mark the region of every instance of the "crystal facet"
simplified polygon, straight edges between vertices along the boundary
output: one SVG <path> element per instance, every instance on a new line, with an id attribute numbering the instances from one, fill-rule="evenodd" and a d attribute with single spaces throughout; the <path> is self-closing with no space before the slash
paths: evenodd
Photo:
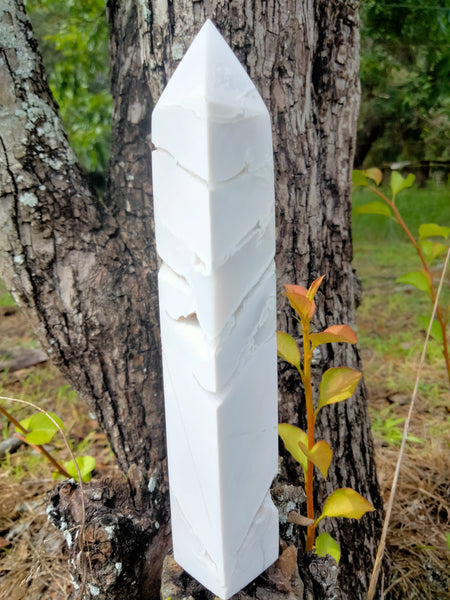
<path id="1" fill-rule="evenodd" d="M 274 260 L 275 245 L 273 163 L 269 113 L 248 75 L 212 23 L 207 21 L 187 52 L 156 105 L 152 117 L 154 209 L 157 250 L 163 262 L 159 275 L 159 291 L 172 525 L 175 561 L 206 587 L 225 600 L 252 581 L 278 558 L 278 515 L 270 497 L 269 488 L 277 470 L 277 407 L 275 273 Z"/>

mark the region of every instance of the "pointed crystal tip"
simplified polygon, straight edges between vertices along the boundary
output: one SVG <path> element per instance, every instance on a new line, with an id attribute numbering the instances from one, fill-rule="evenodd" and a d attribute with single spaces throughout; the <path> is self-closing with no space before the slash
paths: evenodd
<path id="1" fill-rule="evenodd" d="M 237 117 L 250 116 L 267 110 L 253 83 L 229 46 L 211 21 L 207 20 L 195 38 L 166 87 L 155 108 L 156 113 L 159 109 L 178 107 L 194 111 L 199 118 L 215 117 L 220 120 L 233 120 Z"/>

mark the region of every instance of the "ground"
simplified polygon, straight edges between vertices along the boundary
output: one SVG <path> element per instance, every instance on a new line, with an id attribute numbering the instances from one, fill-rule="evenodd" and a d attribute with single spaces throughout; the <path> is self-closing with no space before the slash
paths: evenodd
<path id="1" fill-rule="evenodd" d="M 35 450 L 23 445 L 16 453 L 0 458 L 0 600 L 65 600 L 72 587 L 68 573 L 64 539 L 56 529 L 48 523 L 46 513 L 46 494 L 55 485 L 50 464 Z M 44 409 L 53 411 L 63 419 L 70 443 L 76 456 L 94 455 L 97 462 L 95 476 L 99 476 L 116 469 L 113 456 L 106 441 L 105 435 L 99 432 L 96 422 L 91 419 L 85 406 L 52 364 L 46 362 L 24 369 L 12 370 L 18 359 L 26 357 L 29 350 L 37 350 L 39 346 L 22 314 L 18 311 L 0 306 L 0 395 L 21 398 L 34 402 Z M 18 419 L 29 415 L 31 410 L 0 399 L 0 404 Z M 52 441 L 48 448 L 56 459 L 63 461 L 69 458 L 60 440 Z M 3 432 L 0 441 L 13 435 L 15 429 L 0 415 Z"/>
<path id="2" fill-rule="evenodd" d="M 357 329 L 369 399 L 379 476 L 384 498 L 388 499 L 402 432 L 402 423 L 407 414 L 425 333 L 417 316 L 429 314 L 430 306 L 426 296 L 408 286 L 396 284 L 395 278 L 407 270 L 410 260 L 414 263 L 414 251 L 389 227 L 385 227 L 382 217 L 357 217 L 368 220 L 354 223 L 355 267 L 362 281 L 363 301 L 357 316 Z M 450 533 L 450 392 L 439 344 L 433 340 L 429 347 L 426 364 L 420 384 L 388 537 L 387 551 L 393 577 L 390 586 L 385 586 L 385 598 L 413 600 L 443 600 L 450 597 L 450 550 L 446 542 L 446 532 Z M 46 521 L 46 494 L 54 485 L 51 466 L 34 450 L 25 446 L 0 460 L 0 600 L 65 600 L 71 588 L 66 562 L 64 538 Z M 24 317 L 14 308 L 4 290 L 0 289 L 0 313 L 0 395 L 25 399 L 56 413 L 63 419 L 71 445 L 77 456 L 88 454 L 95 456 L 98 463 L 93 477 L 98 477 L 116 468 L 104 435 L 100 433 L 85 406 L 50 363 L 45 362 L 13 370 L 19 360 L 38 361 L 39 347 Z M 1 405 L 19 419 L 29 415 L 29 410 L 8 401 L 0 400 Z M 68 460 L 60 440 L 49 444 L 49 449 L 59 460 Z M 0 441 L 13 436 L 14 430 L 0 415 L 3 430 Z M 434 216 L 427 208 L 427 223 L 443 215 L 438 210 Z M 441 262 L 437 262 L 435 272 L 437 279 Z M 449 298 L 448 274 L 445 304 Z"/>

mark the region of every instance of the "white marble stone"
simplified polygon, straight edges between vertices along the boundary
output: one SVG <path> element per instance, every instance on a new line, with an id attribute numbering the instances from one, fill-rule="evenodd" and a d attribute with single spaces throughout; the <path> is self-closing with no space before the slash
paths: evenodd
<path id="1" fill-rule="evenodd" d="M 159 275 L 159 290 L 172 525 L 175 561 L 220 598 L 227 599 L 264 571 L 278 557 L 278 515 L 270 497 L 269 488 L 277 470 L 277 408 L 275 270 L 273 259 L 275 242 L 273 171 L 270 118 L 263 102 L 241 65 L 211 22 L 207 21 L 187 52 L 157 104 L 152 117 L 154 203 L 157 250 L 163 262 Z"/>
<path id="2" fill-rule="evenodd" d="M 161 311 L 161 327 L 163 334 L 164 349 L 167 356 L 173 352 L 179 361 L 185 355 L 186 365 L 199 384 L 208 391 L 218 392 L 227 384 L 238 368 L 250 353 L 269 337 L 273 337 L 274 328 L 275 300 L 273 292 L 275 288 L 275 271 L 273 261 L 258 283 L 251 290 L 217 337 L 211 338 L 207 336 L 192 308 L 193 304 L 186 304 L 183 295 L 180 303 L 175 305 L 178 292 L 180 278 L 164 264 L 159 275 L 159 288 L 161 304 L 165 309 Z"/>

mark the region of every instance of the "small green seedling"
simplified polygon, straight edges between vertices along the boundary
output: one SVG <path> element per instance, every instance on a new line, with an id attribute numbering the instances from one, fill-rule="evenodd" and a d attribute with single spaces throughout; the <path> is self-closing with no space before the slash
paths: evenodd
<path id="1" fill-rule="evenodd" d="M 0 406 L 0 412 L 15 426 L 16 436 L 23 441 L 37 450 L 49 460 L 56 470 L 53 474 L 53 478 L 71 478 L 78 479 L 78 472 L 73 459 L 62 463 L 58 462 L 48 451 L 44 446 L 50 442 L 58 431 L 62 431 L 64 427 L 63 423 L 59 417 L 51 412 L 41 411 L 19 422 L 7 411 L 4 407 Z M 92 473 L 96 466 L 96 462 L 94 458 L 90 456 L 83 456 L 75 459 L 83 482 L 88 482 L 92 477 Z"/>
<path id="2" fill-rule="evenodd" d="M 57 424 L 62 428 L 64 428 L 62 420 L 53 413 L 49 411 L 48 416 L 40 412 L 20 421 L 21 428 L 16 426 L 15 430 L 19 435 L 25 430 L 29 431 L 24 436 L 25 441 L 30 445 L 41 445 L 48 444 L 52 439 L 58 430 Z"/>
<path id="3" fill-rule="evenodd" d="M 403 432 L 400 426 L 407 420 L 403 417 L 396 417 L 392 412 L 391 408 L 388 407 L 380 411 L 371 411 L 371 417 L 372 431 L 380 435 L 384 439 L 387 444 L 400 445 L 403 437 Z M 410 442 L 422 444 L 425 443 L 423 439 L 408 433 L 407 440 Z"/>
<path id="4" fill-rule="evenodd" d="M 328 405 L 340 402 L 352 396 L 361 377 L 361 372 L 348 367 L 330 368 L 322 375 L 317 402 L 313 401 L 311 374 L 311 363 L 314 349 L 320 345 L 335 342 L 356 343 L 358 337 L 348 325 L 334 325 L 321 332 L 310 332 L 310 323 L 316 309 L 314 297 L 323 279 L 323 276 L 313 282 L 309 289 L 296 285 L 286 285 L 286 295 L 298 318 L 303 340 L 303 355 L 295 340 L 286 333 L 277 331 L 277 344 L 278 356 L 298 369 L 304 389 L 307 418 L 307 432 L 291 424 L 280 424 L 278 430 L 286 448 L 302 467 L 304 475 L 307 504 L 307 517 L 310 523 L 307 530 L 306 551 L 311 551 L 314 547 L 319 557 L 329 553 L 339 563 L 340 551 L 337 542 L 327 533 L 321 533 L 315 541 L 315 529 L 322 519 L 329 517 L 361 518 L 366 512 L 375 510 L 372 504 L 351 488 L 337 489 L 328 497 L 319 516 L 315 515 L 313 492 L 314 466 L 326 480 L 333 453 L 330 446 L 325 440 L 315 441 L 315 423 L 318 412 Z"/>
<path id="5" fill-rule="evenodd" d="M 391 199 L 382 193 L 378 187 L 382 182 L 383 174 L 379 168 L 370 168 L 363 171 L 357 170 L 353 171 L 352 177 L 353 185 L 366 187 L 383 200 L 374 201 L 354 209 L 355 214 L 377 214 L 386 216 L 402 227 L 409 240 L 415 249 L 420 259 L 423 268 L 419 271 L 410 272 L 398 278 L 397 282 L 411 285 L 428 295 L 433 306 L 436 298 L 431 269 L 431 264 L 447 250 L 447 246 L 441 242 L 450 238 L 450 227 L 446 227 L 433 223 L 425 223 L 420 225 L 418 238 L 414 237 L 405 223 L 396 205 L 396 197 L 399 192 L 414 185 L 415 175 L 409 174 L 405 179 L 396 171 L 392 172 L 390 181 Z M 449 381 L 450 383 L 450 361 L 446 328 L 448 321 L 448 316 L 442 306 L 437 305 L 436 314 L 437 320 L 433 322 L 430 334 L 442 347 Z M 429 318 L 424 316 L 420 322 L 427 328 Z"/>
<path id="6" fill-rule="evenodd" d="M 82 481 L 86 483 L 90 481 L 92 477 L 92 473 L 96 466 L 96 461 L 94 457 L 88 455 L 84 456 L 80 456 L 75 459 L 82 477 Z M 78 477 L 77 470 L 73 459 L 68 461 L 64 461 L 62 464 L 63 468 L 67 471 L 70 477 L 76 480 Z M 54 479 L 61 479 L 64 477 L 57 471 L 52 474 Z"/>

